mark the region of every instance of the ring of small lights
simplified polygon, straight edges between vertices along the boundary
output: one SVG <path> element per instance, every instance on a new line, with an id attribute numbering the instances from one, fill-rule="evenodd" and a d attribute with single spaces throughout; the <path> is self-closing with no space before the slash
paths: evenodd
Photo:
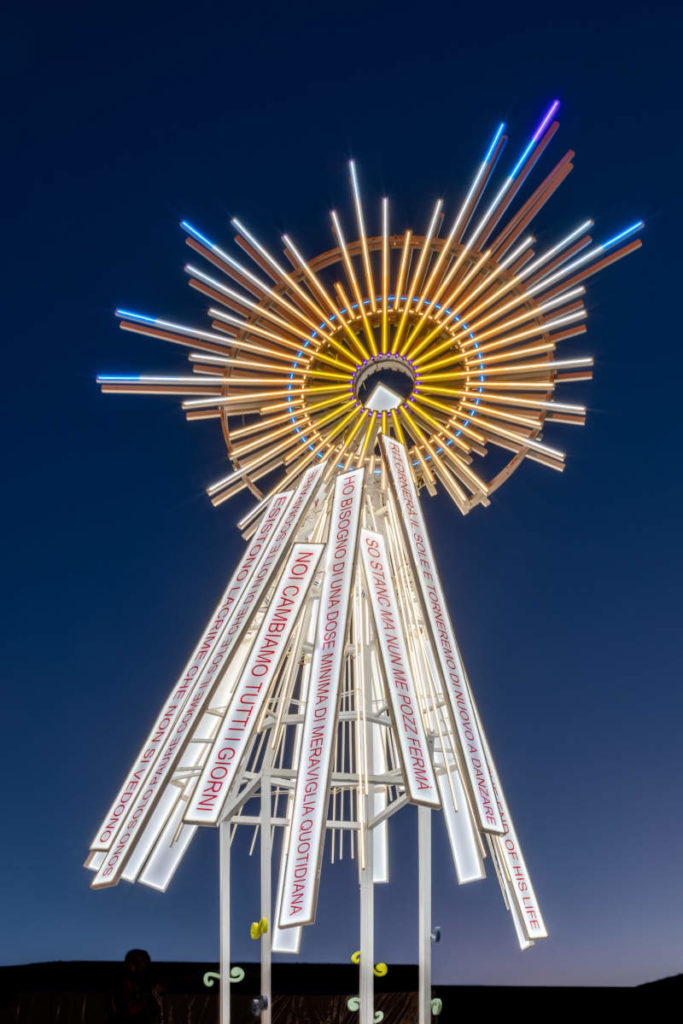
<path id="1" fill-rule="evenodd" d="M 363 385 L 372 381 L 372 378 L 382 374 L 386 370 L 396 373 L 410 382 L 410 393 L 406 396 L 406 400 L 410 401 L 419 389 L 418 384 L 418 376 L 412 365 L 412 361 L 401 355 L 387 351 L 362 360 L 357 366 L 352 378 L 351 394 L 355 397 L 357 406 L 363 405 L 361 394 Z"/>

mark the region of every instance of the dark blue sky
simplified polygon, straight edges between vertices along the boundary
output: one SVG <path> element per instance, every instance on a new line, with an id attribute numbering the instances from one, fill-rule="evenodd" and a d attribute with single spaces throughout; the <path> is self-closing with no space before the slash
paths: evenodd
<path id="1" fill-rule="evenodd" d="M 521 955 L 494 879 L 457 889 L 441 825 L 435 828 L 435 920 L 444 930 L 434 961 L 435 980 L 478 983 L 635 983 L 682 970 L 681 765 L 680 313 L 680 8 L 676 4 L 453 5 L 191 4 L 25 5 L 8 17 L 0 64 L 5 102 L 3 135 L 6 496 L 2 506 L 8 582 L 3 626 L 5 827 L 2 849 L 3 962 L 120 957 L 131 946 L 146 946 L 154 959 L 217 958 L 217 836 L 201 833 L 166 896 L 128 884 L 94 895 L 81 864 L 93 832 L 241 550 L 234 523 L 249 500 L 212 509 L 202 489 L 226 468 L 222 443 L 213 423 L 187 424 L 174 399 L 102 397 L 93 382 L 95 372 L 161 371 L 182 366 L 182 352 L 117 330 L 112 314 L 115 305 L 202 322 L 202 306 L 185 285 L 182 216 L 227 243 L 229 215 L 238 214 L 272 245 L 288 229 L 309 255 L 329 246 L 329 206 L 348 209 L 347 158 L 357 159 L 366 203 L 389 193 L 395 226 L 423 226 L 438 195 L 452 215 L 496 125 L 505 119 L 518 149 L 554 97 L 562 99 L 561 130 L 542 166 L 576 149 L 576 169 L 539 218 L 538 239 L 553 240 L 587 215 L 596 218 L 598 239 L 643 216 L 645 248 L 588 283 L 589 335 L 570 346 L 597 356 L 596 380 L 582 392 L 592 409 L 585 429 L 560 428 L 550 436 L 570 453 L 564 475 L 530 463 L 496 494 L 491 507 L 461 519 L 445 497 L 425 502 L 463 652 L 552 937 Z M 377 957 L 393 963 L 417 958 L 415 823 L 409 810 L 391 823 L 392 884 L 377 895 Z M 319 925 L 304 937 L 303 958 L 345 960 L 358 945 L 354 870 L 325 866 Z M 257 914 L 256 864 L 247 861 L 245 835 L 235 856 L 234 959 L 256 957 L 247 926 Z"/>

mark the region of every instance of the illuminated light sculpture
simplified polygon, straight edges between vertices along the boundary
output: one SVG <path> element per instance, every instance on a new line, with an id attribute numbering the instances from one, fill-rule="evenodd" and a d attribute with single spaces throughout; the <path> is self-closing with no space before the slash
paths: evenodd
<path id="1" fill-rule="evenodd" d="M 122 328 L 187 347 L 193 373 L 183 376 L 99 376 L 103 392 L 183 395 L 187 419 L 218 419 L 233 468 L 207 489 L 215 505 L 248 488 L 257 502 L 238 524 L 246 542 L 245 553 L 91 844 L 88 860 L 96 890 L 127 879 L 165 891 L 199 825 L 219 826 L 221 875 L 221 1022 L 227 1024 L 230 1011 L 229 858 L 232 833 L 241 824 L 260 832 L 262 1003 L 270 1003 L 270 951 L 298 953 L 303 926 L 314 923 L 325 839 L 333 861 L 347 854 L 358 859 L 361 897 L 360 1021 L 373 1021 L 373 884 L 389 880 L 387 820 L 406 803 L 418 804 L 420 1021 L 431 1019 L 431 811 L 442 810 L 459 883 L 484 878 L 484 860 L 489 854 L 522 949 L 548 936 L 455 639 L 418 495 L 442 486 L 463 514 L 488 498 L 527 457 L 561 471 L 565 454 L 541 440 L 547 422 L 583 424 L 586 408 L 554 399 L 556 384 L 591 378 L 591 358 L 556 353 L 559 343 L 585 333 L 584 280 L 638 247 L 639 221 L 602 243 L 592 244 L 588 220 L 538 254 L 528 226 L 573 168 L 570 150 L 510 215 L 508 210 L 557 129 L 555 101 L 488 203 L 482 201 L 507 140 L 500 124 L 448 233 L 442 234 L 442 203 L 437 201 L 425 235 L 390 234 L 388 200 L 381 200 L 380 234 L 369 237 L 354 163 L 350 167 L 357 237 L 348 241 L 336 211 L 331 214 L 336 247 L 309 261 L 285 235 L 283 264 L 236 219 L 236 242 L 245 255 L 227 252 L 184 221 L 188 245 L 211 266 L 186 266 L 191 285 L 211 300 L 211 329 L 199 329 L 119 309 Z M 273 846 L 281 853 L 275 901 L 271 892 Z"/>

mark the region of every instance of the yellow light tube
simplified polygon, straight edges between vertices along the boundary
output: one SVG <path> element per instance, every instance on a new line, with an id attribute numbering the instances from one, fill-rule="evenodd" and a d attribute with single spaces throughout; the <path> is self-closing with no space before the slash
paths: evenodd
<path id="1" fill-rule="evenodd" d="M 560 305 L 566 301 L 564 295 L 559 302 L 552 302 L 539 306 L 526 307 L 523 312 L 477 334 L 476 339 L 465 338 L 460 341 L 463 350 L 469 350 L 477 346 L 480 350 L 486 348 L 480 343 L 491 337 L 499 338 L 507 330 L 531 319 L 542 317 L 542 323 L 534 325 L 526 330 L 542 329 L 547 332 L 566 323 L 571 323 L 585 318 L 588 314 L 582 301 L 571 302 L 554 311 L 552 316 L 548 316 L 548 310 L 553 306 Z M 526 335 L 520 334 L 515 336 L 523 337 Z M 567 293 L 567 299 L 571 293 Z"/>
<path id="2" fill-rule="evenodd" d="M 220 260 L 225 266 L 225 272 L 242 287 L 246 287 L 236 274 L 236 273 L 252 283 L 257 290 L 253 293 L 260 296 L 262 300 L 267 298 L 273 302 L 290 316 L 300 321 L 323 337 L 323 332 L 318 331 L 317 326 L 307 315 L 292 302 L 288 300 L 271 286 L 263 282 L 246 267 L 225 253 L 221 253 Z M 203 247 L 192 240 L 191 247 L 204 255 Z M 310 345 L 315 349 L 320 346 L 313 338 Z"/>
<path id="3" fill-rule="evenodd" d="M 405 235 L 394 296 L 393 311 L 399 310 L 399 302 L 405 276 L 410 248 L 410 244 L 412 233 L 409 228 Z"/>
<path id="4" fill-rule="evenodd" d="M 417 264 L 411 280 L 407 297 L 392 346 L 395 351 L 405 354 L 404 350 L 400 347 L 401 340 L 405 326 L 408 313 L 412 310 L 413 300 L 416 291 L 419 285 L 427 258 L 430 253 L 432 239 L 438 220 L 442 205 L 442 200 L 437 200 L 425 239 L 422 244 Z"/>
<path id="5" fill-rule="evenodd" d="M 485 390 L 481 393 L 481 397 L 488 401 L 492 401 L 500 404 L 543 409 L 554 411 L 565 412 L 586 416 L 586 406 L 530 398 L 515 397 L 510 395 L 499 395 Z M 478 392 L 471 392 L 454 390 L 454 394 L 470 400 L 476 397 L 480 397 Z"/>
<path id="6" fill-rule="evenodd" d="M 533 391 L 552 391 L 554 386 L 552 382 L 544 381 L 517 380 L 511 381 L 491 380 L 487 379 L 486 384 L 488 388 L 517 390 L 522 391 L 528 390 Z M 440 393 L 450 396 L 456 393 L 456 389 L 448 390 L 447 391 L 442 388 Z M 431 393 L 432 390 L 436 393 L 439 389 L 431 389 L 429 386 L 422 389 Z"/>
<path id="7" fill-rule="evenodd" d="M 431 381 L 438 380 L 446 381 L 470 377 L 483 372 L 487 378 L 493 376 L 523 373 L 531 373 L 535 375 L 546 372 L 554 373 L 558 369 L 567 369 L 593 366 L 594 361 L 591 357 L 577 359 L 563 360 L 553 360 L 537 362 L 515 364 L 508 366 L 497 366 L 489 369 L 488 367 L 483 371 L 473 368 L 468 371 L 439 374 L 426 374 L 422 379 Z"/>
<path id="8" fill-rule="evenodd" d="M 339 219 L 335 210 L 331 214 L 334 228 L 341 251 L 346 272 L 352 291 L 358 305 L 358 311 L 361 317 L 365 334 L 373 355 L 378 354 L 376 343 L 365 309 L 357 280 L 347 248 Z"/>
<path id="9" fill-rule="evenodd" d="M 486 250 L 472 265 L 469 270 L 465 273 L 451 293 L 443 302 L 440 310 L 434 316 L 439 322 L 430 333 L 419 345 L 415 346 L 413 344 L 426 320 L 432 312 L 442 293 L 450 282 L 462 263 L 461 259 L 456 260 L 446 277 L 433 297 L 427 309 L 424 313 L 424 320 L 420 321 L 414 328 L 406 343 L 408 350 L 408 358 L 415 358 L 428 345 L 431 340 L 443 331 L 443 327 L 457 315 L 457 311 L 451 310 L 451 314 L 444 320 L 444 311 L 450 307 L 455 299 L 480 270 L 491 254 Z"/>
<path id="10" fill-rule="evenodd" d="M 398 417 L 395 409 L 391 409 L 390 414 L 395 433 L 399 441 L 407 448 L 406 441 L 402 426 Z"/>
<path id="11" fill-rule="evenodd" d="M 278 412 L 283 409 L 288 408 L 291 406 L 302 406 L 304 403 L 303 392 L 298 392 L 296 397 L 275 403 L 266 404 L 261 406 L 260 413 L 263 414 L 274 412 Z"/>
<path id="12" fill-rule="evenodd" d="M 249 342 L 242 338 L 229 337 L 225 336 L 225 343 L 226 349 L 233 348 L 258 355 L 264 355 L 264 353 L 274 360 L 281 362 L 286 366 L 291 366 L 292 360 L 291 352 L 283 352 L 269 345 L 263 341 L 258 343 L 253 342 Z M 198 353 L 189 353 L 191 354 L 187 357 L 193 361 L 198 361 L 192 357 Z M 217 356 L 216 359 L 217 363 L 222 362 L 221 358 Z M 206 355 L 207 360 L 211 361 L 210 356 Z M 302 358 L 301 363 L 305 362 Z M 312 356 L 317 353 L 311 353 Z"/>
<path id="13" fill-rule="evenodd" d="M 534 238 L 530 236 L 501 262 L 493 273 L 482 281 L 478 287 L 441 321 L 442 328 L 454 319 L 457 314 L 462 322 L 466 315 L 469 323 L 465 326 L 460 324 L 458 328 L 460 332 L 470 333 L 478 329 L 486 320 L 478 322 L 473 319 L 480 310 L 488 308 L 495 299 L 502 296 L 512 288 L 521 284 L 529 269 L 520 275 L 515 275 L 505 284 L 498 289 L 491 295 L 484 298 L 480 304 L 468 312 L 468 306 L 474 296 L 480 292 L 482 288 L 488 287 L 493 280 L 532 242 Z M 515 305 L 526 300 L 526 296 L 524 294 L 511 304 Z M 503 312 L 506 307 L 496 312 L 496 316 Z M 430 338 L 435 337 L 437 333 L 433 331 Z M 447 302 L 445 306 L 451 305 Z"/>
<path id="14" fill-rule="evenodd" d="M 367 425 L 363 440 L 356 458 L 356 464 L 359 468 L 364 460 L 375 426 L 375 419 L 374 415 L 367 416 Z"/>
<path id="15" fill-rule="evenodd" d="M 301 460 L 290 470 L 285 475 L 271 491 L 264 497 L 256 508 L 264 507 L 268 500 L 276 494 L 287 489 L 288 484 L 300 474 L 306 466 L 317 454 L 325 442 L 321 440 L 320 444 L 311 451 L 307 451 L 302 456 Z M 249 520 L 250 513 L 238 522 L 238 528 L 242 529 Z"/>
<path id="16" fill-rule="evenodd" d="M 466 312 L 469 304 L 474 296 L 493 282 L 504 268 L 503 264 L 499 265 L 491 274 L 481 280 L 472 292 L 463 297 L 459 303 L 452 308 L 455 299 L 474 276 L 473 271 L 478 272 L 489 254 L 487 252 L 474 264 L 470 271 L 443 303 L 442 308 L 438 315 L 439 322 L 421 343 L 413 352 L 413 357 L 442 332 L 457 316 L 460 322 L 455 330 L 468 336 L 477 326 L 471 322 L 471 315 Z M 465 325 L 463 321 L 467 314 L 469 322 Z M 442 349 L 442 343 L 432 354 Z M 445 314 L 446 309 L 450 308 L 450 313 Z"/>
<path id="17" fill-rule="evenodd" d="M 330 406 L 339 403 L 341 397 L 337 396 L 336 396 L 311 403 L 306 402 L 305 405 L 306 410 L 310 412 Z M 347 398 L 351 399 L 350 394 Z"/>
<path id="18" fill-rule="evenodd" d="M 449 432 L 446 426 L 430 414 L 417 403 L 415 403 L 414 410 L 414 414 L 420 417 L 434 429 L 447 435 L 456 446 L 462 449 L 465 453 L 469 453 L 471 450 L 470 446 L 454 435 Z M 432 404 L 446 411 L 449 417 L 453 414 L 451 408 L 442 407 L 440 403 L 430 403 L 425 399 L 426 404 Z"/>
<path id="19" fill-rule="evenodd" d="M 495 418 L 503 419 L 513 424 L 518 424 L 536 430 L 540 429 L 542 425 L 542 419 L 538 414 L 534 417 L 517 414 L 501 409 L 497 409 L 481 402 L 475 406 L 473 402 L 473 407 L 476 411 L 474 415 L 477 417 L 481 414 Z"/>
<path id="20" fill-rule="evenodd" d="M 241 389 L 248 389 L 255 385 L 269 385 L 274 387 L 286 389 L 290 383 L 300 388 L 304 385 L 304 380 L 295 379 L 291 381 L 286 378 L 274 376 L 264 376 L 242 377 L 232 376 L 227 378 L 223 378 L 223 386 L 234 390 Z"/>
<path id="21" fill-rule="evenodd" d="M 565 453 L 544 444 L 540 442 L 503 427 L 498 424 L 490 422 L 483 417 L 478 417 L 481 426 L 489 432 L 495 434 L 499 435 L 513 441 L 523 447 L 527 447 L 540 452 L 550 457 L 561 461 L 565 459 Z"/>
<path id="22" fill-rule="evenodd" d="M 259 401 L 265 398 L 273 398 L 281 396 L 281 389 L 273 391 L 265 391 L 247 392 L 236 395 L 231 395 L 210 400 L 206 399 L 192 400 L 182 403 L 182 408 L 199 408 L 212 405 L 219 406 L 226 406 L 241 403 L 242 405 Z"/>
<path id="23" fill-rule="evenodd" d="M 220 293 L 232 298 L 252 311 L 256 318 L 263 317 L 269 320 L 287 332 L 306 341 L 311 341 L 311 335 L 290 321 L 278 315 L 261 302 L 257 302 L 231 289 L 195 268 L 188 265 L 185 270 L 210 285 Z"/>
<path id="24" fill-rule="evenodd" d="M 470 496 L 462 487 L 460 483 L 438 454 L 432 444 L 425 442 L 425 446 L 432 458 L 432 463 L 434 467 L 434 472 L 458 507 L 462 514 L 466 514 Z"/>
<path id="25" fill-rule="evenodd" d="M 496 289 L 492 295 L 486 297 L 469 312 L 465 306 L 463 316 L 467 316 L 469 326 L 463 327 L 459 325 L 458 330 L 467 333 L 480 331 L 481 327 L 493 320 L 497 320 L 503 313 L 529 300 L 529 296 L 524 292 L 515 296 L 502 305 L 495 308 L 480 320 L 476 320 L 476 316 L 490 308 L 492 304 L 509 292 L 512 288 L 519 287 L 523 282 L 522 277 L 515 275 L 507 283 Z"/>
<path id="26" fill-rule="evenodd" d="M 483 291 L 489 288 L 500 275 L 505 270 L 516 261 L 519 257 L 534 241 L 533 236 L 527 236 L 511 253 L 495 265 L 493 271 L 488 275 L 482 278 L 476 286 L 462 297 L 458 306 L 454 312 L 461 317 L 465 315 L 469 304 Z M 448 307 L 451 303 L 451 295 L 443 305 Z M 438 315 L 443 318 L 443 311 Z M 491 255 L 489 250 L 487 255 Z"/>
<path id="27" fill-rule="evenodd" d="M 283 240 L 304 272 L 339 323 L 343 328 L 357 352 L 366 353 L 360 357 L 366 359 L 367 353 L 360 339 L 345 321 L 336 305 L 318 277 L 304 259 L 288 235 L 284 235 Z"/>
<path id="28" fill-rule="evenodd" d="M 232 441 L 249 435 L 253 433 L 260 433 L 280 423 L 290 420 L 291 413 L 286 412 L 275 416 L 266 416 L 256 420 L 252 423 L 247 425 L 230 431 L 230 440 Z"/>
<path id="29" fill-rule="evenodd" d="M 456 428 L 460 430 L 465 435 L 484 445 L 486 439 L 484 435 L 475 430 L 470 425 L 465 426 L 465 421 L 471 418 L 458 410 L 454 410 L 452 406 L 447 406 L 443 403 L 423 397 L 423 401 L 427 404 L 442 411 L 446 412 L 449 418 L 446 425 L 453 422 L 456 423 Z M 439 429 L 443 432 L 444 426 L 440 424 Z M 436 389 L 432 389 L 437 393 L 442 393 Z"/>
<path id="30" fill-rule="evenodd" d="M 355 161 L 351 159 L 350 164 L 351 176 L 359 235 L 361 243 L 363 261 L 370 304 L 372 311 L 376 312 L 377 308 L 376 305 L 375 290 L 367 242 L 362 206 L 355 165 Z"/>
<path id="31" fill-rule="evenodd" d="M 354 457 L 354 453 L 350 448 L 351 444 L 363 423 L 364 419 L 364 410 L 358 409 L 359 417 L 346 439 L 342 450 L 349 449 L 344 465 L 344 471 L 346 471 Z"/>
<path id="32" fill-rule="evenodd" d="M 301 345 L 250 321 L 241 320 L 214 308 L 210 308 L 209 312 L 219 323 L 224 322 L 239 329 L 247 334 L 255 335 L 273 341 L 292 352 L 297 353 L 303 349 Z M 316 351 L 315 357 L 336 367 L 341 364 L 352 371 L 356 368 L 348 359 L 347 351 L 331 338 L 325 338 L 339 354 L 341 358 L 333 361 L 322 353 Z M 235 343 L 240 344 L 237 338 Z"/>
<path id="33" fill-rule="evenodd" d="M 237 480 L 249 474 L 260 466 L 266 463 L 270 457 L 269 452 L 264 459 L 257 457 L 253 459 L 245 461 L 243 465 L 238 468 L 234 468 L 228 475 L 210 485 L 206 490 L 207 494 L 211 496 L 223 490 L 227 487 L 232 487 Z M 280 459 L 275 459 L 276 463 L 280 463 Z"/>
<path id="34" fill-rule="evenodd" d="M 328 479 L 331 474 L 336 468 L 338 463 L 351 444 L 363 422 L 363 409 L 354 409 L 357 415 L 357 419 L 346 438 L 345 438 L 339 451 L 330 462 L 324 476 L 324 480 Z M 353 457 L 351 452 L 349 458 Z"/>
<path id="35" fill-rule="evenodd" d="M 347 414 L 329 433 L 325 439 L 328 443 L 334 439 L 344 429 L 346 425 L 356 413 L 358 411 L 354 406 Z"/>
<path id="36" fill-rule="evenodd" d="M 239 357 L 217 357 L 205 356 L 201 353 L 190 353 L 188 357 L 191 362 L 199 364 L 199 370 L 194 372 L 204 372 L 204 364 L 219 367 L 235 367 L 243 369 L 267 370 L 281 374 L 289 371 L 291 361 L 284 366 L 275 362 L 269 361 L 244 359 Z M 302 368 L 298 373 L 304 373 Z"/>
<path id="37" fill-rule="evenodd" d="M 294 418 L 294 423 L 291 422 L 292 418 L 283 426 L 276 430 L 269 429 L 265 438 L 260 434 L 258 438 L 233 447 L 230 457 L 240 458 L 248 452 L 261 447 L 265 444 L 269 445 L 275 440 L 285 434 L 292 434 L 296 427 L 306 429 L 306 424 L 311 421 L 307 415 L 299 419 Z"/>
<path id="38" fill-rule="evenodd" d="M 266 443 L 266 451 L 245 462 L 244 466 L 240 467 L 239 473 L 249 473 L 277 456 L 281 456 L 292 447 L 301 442 L 297 434 L 287 438 L 279 444 L 273 447 Z"/>
<path id="39" fill-rule="evenodd" d="M 303 391 L 306 395 L 314 393 L 336 393 L 338 394 L 350 392 L 350 386 L 334 385 L 307 385 Z"/>
<path id="40" fill-rule="evenodd" d="M 439 437 L 434 439 L 438 439 L 444 454 L 453 464 L 454 470 L 473 492 L 482 494 L 488 497 L 489 491 L 488 486 L 458 455 L 451 447 L 441 441 Z M 442 431 L 446 437 L 450 437 L 450 432 Z"/>
<path id="41" fill-rule="evenodd" d="M 367 346 L 363 343 L 362 336 L 356 334 L 352 330 L 351 326 L 343 315 L 340 308 L 339 314 L 340 322 L 346 325 L 348 329 L 357 342 L 357 352 L 360 352 L 360 360 L 367 360 L 371 358 L 371 353 Z M 335 282 L 334 286 L 338 293 L 343 307 L 346 311 L 346 316 L 349 320 L 353 320 L 352 302 L 344 290 L 343 285 L 339 282 Z"/>
<path id="42" fill-rule="evenodd" d="M 318 429 L 344 413 L 348 409 L 351 404 L 355 410 L 355 403 L 350 398 L 340 405 L 333 409 L 324 416 L 317 418 L 311 417 L 314 429 Z"/>
<path id="43" fill-rule="evenodd" d="M 382 198 L 382 251 L 381 255 L 382 269 L 382 313 L 381 341 L 383 353 L 388 351 L 388 316 L 389 272 L 389 219 L 388 198 Z"/>
<path id="44" fill-rule="evenodd" d="M 263 256 L 289 288 L 293 289 L 306 306 L 334 332 L 334 327 L 323 310 L 314 300 L 285 269 L 278 264 L 270 254 L 244 227 L 237 218 L 233 218 L 232 222 L 244 236 Z M 334 348 L 343 353 L 341 346 L 317 324 L 306 317 L 306 321 L 317 334 L 324 338 Z"/>
<path id="45" fill-rule="evenodd" d="M 540 353 L 554 351 L 556 346 L 553 340 L 546 342 L 541 342 L 531 345 L 510 348 L 510 349 L 495 355 L 487 355 L 485 364 L 487 373 L 490 365 L 500 363 L 512 359 L 519 358 Z M 474 356 L 469 360 L 465 359 L 465 365 L 469 368 L 475 369 L 477 361 Z"/>
<path id="46" fill-rule="evenodd" d="M 435 484 L 434 476 L 430 469 L 427 465 L 420 450 L 420 438 L 424 436 L 412 419 L 407 415 L 406 411 L 403 407 L 399 407 L 398 412 L 400 417 L 403 421 L 407 431 L 414 438 L 415 442 L 413 450 L 420 464 L 424 477 L 431 485 Z"/>
<path id="47" fill-rule="evenodd" d="M 486 344 L 481 345 L 470 342 L 467 348 L 460 352 L 457 357 L 453 355 L 419 365 L 418 369 L 421 374 L 425 370 L 432 370 L 455 360 L 459 361 L 463 358 L 475 358 L 480 354 L 485 354 L 495 350 L 538 335 L 543 335 L 555 329 L 563 324 L 584 318 L 586 314 L 582 309 L 580 318 L 578 314 L 572 321 L 562 318 L 562 323 L 558 321 L 547 321 L 541 324 L 535 324 L 531 327 L 511 335 L 506 335 Z M 522 319 L 528 319 L 532 316 L 538 315 L 537 311 L 531 311 Z M 492 331 L 486 332 L 482 336 L 496 335 L 498 328 Z M 577 329 L 577 333 L 585 333 L 585 328 Z M 433 354 L 437 353 L 444 346 L 439 346 Z M 563 333 L 562 341 L 568 336 Z"/>

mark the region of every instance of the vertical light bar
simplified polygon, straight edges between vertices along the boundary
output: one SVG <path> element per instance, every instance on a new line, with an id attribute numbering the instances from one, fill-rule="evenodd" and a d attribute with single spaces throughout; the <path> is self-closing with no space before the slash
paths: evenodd
<path id="1" fill-rule="evenodd" d="M 184 805 L 179 799 L 162 832 L 152 853 L 149 857 L 138 880 L 140 883 L 162 892 L 166 891 L 192 840 L 196 831 L 196 827 L 182 824 Z M 138 872 L 134 871 L 133 881 Z"/>
<path id="2" fill-rule="evenodd" d="M 463 203 L 458 213 L 444 245 L 425 285 L 424 290 L 425 297 L 429 296 L 432 285 L 436 279 L 439 270 L 460 228 L 464 227 L 463 220 L 469 208 L 472 198 L 475 194 L 484 175 L 489 168 L 489 163 L 492 158 L 505 126 L 502 122 L 493 137 L 488 150 Z M 446 285 L 445 280 L 434 294 L 426 311 L 425 316 L 429 315 L 434 305 L 438 300 Z M 408 339 L 409 344 L 418 328 L 417 324 Z"/>
<path id="3" fill-rule="evenodd" d="M 410 249 L 410 244 L 412 233 L 409 228 L 406 232 L 399 267 L 397 280 L 395 290 L 393 306 L 394 311 L 399 310 L 400 297 L 406 272 L 407 265 Z"/>
<path id="4" fill-rule="evenodd" d="M 504 828 L 504 835 L 491 837 L 497 848 L 506 873 L 510 880 L 512 895 L 519 914 L 519 920 L 528 940 L 533 941 L 548 937 L 548 933 L 523 855 L 517 834 L 514 827 L 484 731 L 479 723 L 487 762 L 493 782 L 494 790 Z M 478 721 L 478 713 L 475 708 L 475 714 Z"/>
<path id="5" fill-rule="evenodd" d="M 356 554 L 359 518 L 362 502 L 364 469 L 337 476 L 330 520 L 330 532 L 325 559 L 325 570 L 304 722 L 293 807 L 291 833 L 284 878 L 279 925 L 282 929 L 314 922 L 329 795 L 329 784 L 339 701 L 339 690 L 346 649 L 348 613 Z"/>
<path id="6" fill-rule="evenodd" d="M 422 598 L 427 624 L 430 630 L 460 744 L 462 760 L 465 765 L 481 829 L 502 835 L 504 829 L 495 800 L 492 780 L 489 772 L 470 694 L 465 682 L 465 675 L 445 602 L 437 568 L 413 481 L 405 447 L 384 435 L 381 439 L 383 455 L 387 464 L 393 493 L 400 509 L 400 521 L 411 557 L 414 572 Z"/>
<path id="7" fill-rule="evenodd" d="M 503 140 L 503 144 L 498 150 L 498 144 L 505 129 L 505 124 L 501 123 L 493 137 L 481 167 L 469 192 L 458 218 L 459 222 L 459 230 L 454 241 L 459 242 L 471 219 L 486 188 L 488 181 L 484 183 L 481 193 L 469 208 L 484 173 L 492 174 L 498 158 L 507 140 Z"/>
<path id="8" fill-rule="evenodd" d="M 250 579 L 272 532 L 280 519 L 293 493 L 289 491 L 280 494 L 271 500 L 257 533 L 246 549 L 189 661 L 168 697 L 154 725 L 91 844 L 91 850 L 109 850 L 131 805 L 135 802 L 139 792 L 182 709 L 194 685 L 195 679 L 219 642 L 222 631 L 236 608 L 243 591 Z"/>
<path id="9" fill-rule="evenodd" d="M 485 878 L 485 870 L 477 842 L 477 833 L 470 813 L 468 800 L 458 770 L 454 767 L 449 769 L 444 758 L 437 756 L 436 765 L 443 764 L 443 774 L 437 775 L 449 843 L 458 881 L 460 885 Z M 455 800 L 451 791 L 451 785 L 455 793 Z"/>
<path id="10" fill-rule="evenodd" d="M 467 249 L 471 248 L 481 234 L 484 228 L 506 194 L 526 160 L 533 150 L 559 106 L 559 101 L 555 100 L 551 105 L 541 121 L 530 141 L 488 208 L 480 220 L 478 225 L 467 242 Z"/>
<path id="11" fill-rule="evenodd" d="M 382 313 L 381 350 L 386 353 L 389 347 L 388 338 L 388 304 L 389 282 L 389 215 L 388 198 L 384 197 L 382 201 Z"/>
<path id="12" fill-rule="evenodd" d="M 285 234 L 281 238 L 306 276 L 343 328 L 356 352 L 363 359 L 369 357 L 369 353 L 363 344 L 361 339 L 355 334 L 342 316 L 339 309 L 318 277 L 312 270 L 289 236 Z"/>
<path id="13" fill-rule="evenodd" d="M 385 540 L 382 535 L 363 529 L 361 533 L 360 547 L 365 576 L 385 675 L 387 699 L 391 712 L 395 736 L 400 753 L 408 798 L 412 802 L 431 807 L 440 807 L 440 802 L 424 726 L 417 699 L 415 686 L 401 627 L 399 612 L 388 559 Z"/>
<path id="14" fill-rule="evenodd" d="M 369 298 L 372 311 L 376 312 L 376 305 L 375 290 L 369 254 L 361 200 L 356 171 L 355 160 L 349 162 L 358 227 Z"/>
<path id="15" fill-rule="evenodd" d="M 294 790 L 290 788 L 285 815 L 287 824 L 283 827 L 278 878 L 276 904 L 273 916 L 272 952 L 288 954 L 299 954 L 303 929 L 296 926 L 283 930 L 279 924 L 282 913 L 282 908 L 285 890 L 285 878 L 288 852 L 291 839 L 291 829 L 294 804 Z M 299 695 L 299 707 L 307 707 L 309 694 L 312 668 L 312 659 L 308 656 L 303 662 Z M 310 650 L 314 649 L 320 603 L 320 599 L 313 597 L 310 602 L 315 606 L 310 615 L 307 627 L 306 640 Z M 291 765 L 299 765 L 303 734 L 303 723 L 299 722 L 293 726 L 294 734 Z M 322 516 L 320 522 L 321 529 L 325 529 L 328 517 Z M 312 539 L 318 541 L 319 537 L 315 533 Z"/>
<path id="16" fill-rule="evenodd" d="M 363 323 L 364 331 L 373 355 L 378 355 L 376 342 L 367 315 L 358 283 L 344 237 L 339 218 L 336 211 L 331 211 L 331 215 L 335 232 L 342 255 L 346 271 L 352 291 L 358 305 L 358 311 Z"/>
<path id="17" fill-rule="evenodd" d="M 168 730 L 164 742 L 140 795 L 126 807 L 125 820 L 90 886 L 96 889 L 116 885 L 127 865 L 143 832 L 147 820 L 163 793 L 203 711 L 204 706 L 214 692 L 227 662 L 227 656 L 242 637 L 257 611 L 266 589 L 285 556 L 286 544 L 296 529 L 316 490 L 324 468 L 323 464 L 307 471 L 288 505 L 282 522 L 259 559 L 252 576 L 223 631 L 210 659 L 193 679 L 193 684 L 180 716 Z"/>
<path id="18" fill-rule="evenodd" d="M 437 226 L 442 206 L 442 200 L 438 200 L 435 206 L 421 250 L 417 265 L 414 272 L 393 345 L 394 350 L 401 352 L 400 342 L 405 326 L 408 313 L 411 311 L 413 298 L 421 277 L 425 263 L 430 252 L 431 241 Z"/>
<path id="19" fill-rule="evenodd" d="M 323 547 L 319 544 L 294 544 L 292 548 L 220 727 L 215 741 L 196 785 L 185 814 L 185 822 L 199 824 L 216 824 L 229 790 L 244 760 L 262 708 L 288 645 L 290 636 L 313 578 Z"/>
<path id="20" fill-rule="evenodd" d="M 261 255 L 285 284 L 291 288 L 316 317 L 322 320 L 333 333 L 335 328 L 324 311 L 311 297 L 272 256 L 269 252 L 246 228 L 237 218 L 232 218 L 231 222 L 236 228 Z"/>

